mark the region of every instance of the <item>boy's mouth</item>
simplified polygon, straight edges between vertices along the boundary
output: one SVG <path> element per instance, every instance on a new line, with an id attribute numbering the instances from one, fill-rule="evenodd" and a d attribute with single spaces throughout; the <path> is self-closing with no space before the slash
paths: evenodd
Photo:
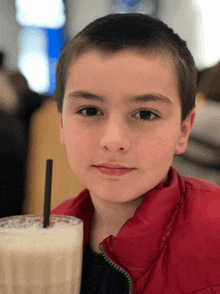
<path id="1" fill-rule="evenodd" d="M 135 169 L 133 168 L 125 168 L 127 167 L 120 168 L 122 167 L 118 168 L 119 167 L 115 168 L 110 168 L 103 165 L 99 165 L 101 166 L 95 166 L 97 170 L 103 174 L 110 176 L 121 176 L 129 173 L 133 171 Z"/>
<path id="2" fill-rule="evenodd" d="M 118 164 L 113 164 L 115 165 L 108 163 L 102 163 L 102 164 L 95 166 L 98 167 L 102 167 L 110 169 L 125 169 L 130 170 L 134 168 L 129 168 L 125 166 Z"/>

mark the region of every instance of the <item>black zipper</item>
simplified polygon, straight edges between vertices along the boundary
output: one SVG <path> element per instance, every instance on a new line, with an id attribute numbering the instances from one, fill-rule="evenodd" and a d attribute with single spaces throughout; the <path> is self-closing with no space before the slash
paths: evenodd
<path id="1" fill-rule="evenodd" d="M 122 268 L 114 263 L 105 253 L 103 248 L 103 244 L 99 246 L 99 250 L 100 250 L 102 255 L 107 262 L 114 268 L 124 275 L 127 279 L 129 284 L 129 294 L 133 294 L 133 284 L 131 276 L 129 275 L 127 271 L 126 271 Z"/>

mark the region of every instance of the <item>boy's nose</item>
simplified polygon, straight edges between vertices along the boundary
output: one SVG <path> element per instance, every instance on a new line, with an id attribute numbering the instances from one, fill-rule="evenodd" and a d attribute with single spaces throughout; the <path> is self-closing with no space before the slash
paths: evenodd
<path id="1" fill-rule="evenodd" d="M 100 143 L 101 148 L 104 148 L 106 151 L 106 149 L 112 152 L 119 151 L 124 151 L 122 152 L 128 151 L 130 147 L 130 143 L 126 135 L 126 134 L 125 130 L 121 127 L 121 124 L 117 124 L 114 122 L 110 124 L 109 124 L 104 133 Z"/>

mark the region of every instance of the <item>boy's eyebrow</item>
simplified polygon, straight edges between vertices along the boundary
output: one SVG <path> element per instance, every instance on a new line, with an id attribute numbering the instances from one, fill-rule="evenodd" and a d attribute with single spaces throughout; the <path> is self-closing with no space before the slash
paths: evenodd
<path id="1" fill-rule="evenodd" d="M 151 101 L 156 101 L 172 105 L 173 107 L 173 104 L 169 98 L 161 94 L 157 93 L 150 93 L 146 94 L 138 95 L 133 96 L 128 99 L 124 99 L 125 104 L 128 103 L 141 103 Z M 105 97 L 91 93 L 87 91 L 74 91 L 76 92 L 71 92 L 68 96 L 68 98 L 75 100 L 76 99 L 83 99 L 81 98 L 87 99 L 93 101 L 107 102 L 107 100 Z"/>

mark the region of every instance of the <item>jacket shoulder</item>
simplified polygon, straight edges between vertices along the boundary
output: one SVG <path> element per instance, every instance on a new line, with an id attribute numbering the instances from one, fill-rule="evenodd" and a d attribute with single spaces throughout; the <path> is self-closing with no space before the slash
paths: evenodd
<path id="1" fill-rule="evenodd" d="M 182 178 L 185 184 L 186 190 L 187 191 L 193 191 L 196 192 L 197 190 L 199 194 L 199 191 L 202 192 L 210 194 L 215 193 L 213 194 L 218 194 L 220 197 L 220 186 L 214 183 L 199 179 L 191 177 L 184 177 Z"/>
<path id="2" fill-rule="evenodd" d="M 220 186 L 209 182 L 193 178 L 183 178 L 183 183 L 185 200 L 182 204 L 179 216 L 175 225 L 169 241 L 169 262 L 168 271 L 172 272 L 172 281 L 178 281 L 179 285 L 184 288 L 187 284 L 197 288 L 203 288 L 220 283 L 219 273 L 220 271 L 220 210 Z M 207 277 L 209 277 L 209 284 L 206 284 Z"/>
<path id="3" fill-rule="evenodd" d="M 206 226 L 210 226 L 210 228 L 214 228 L 220 230 L 220 186 L 216 184 L 202 180 L 193 178 L 183 178 L 185 183 L 185 187 L 186 207 L 185 205 L 186 212 L 190 218 L 192 220 L 198 225 Z"/>

